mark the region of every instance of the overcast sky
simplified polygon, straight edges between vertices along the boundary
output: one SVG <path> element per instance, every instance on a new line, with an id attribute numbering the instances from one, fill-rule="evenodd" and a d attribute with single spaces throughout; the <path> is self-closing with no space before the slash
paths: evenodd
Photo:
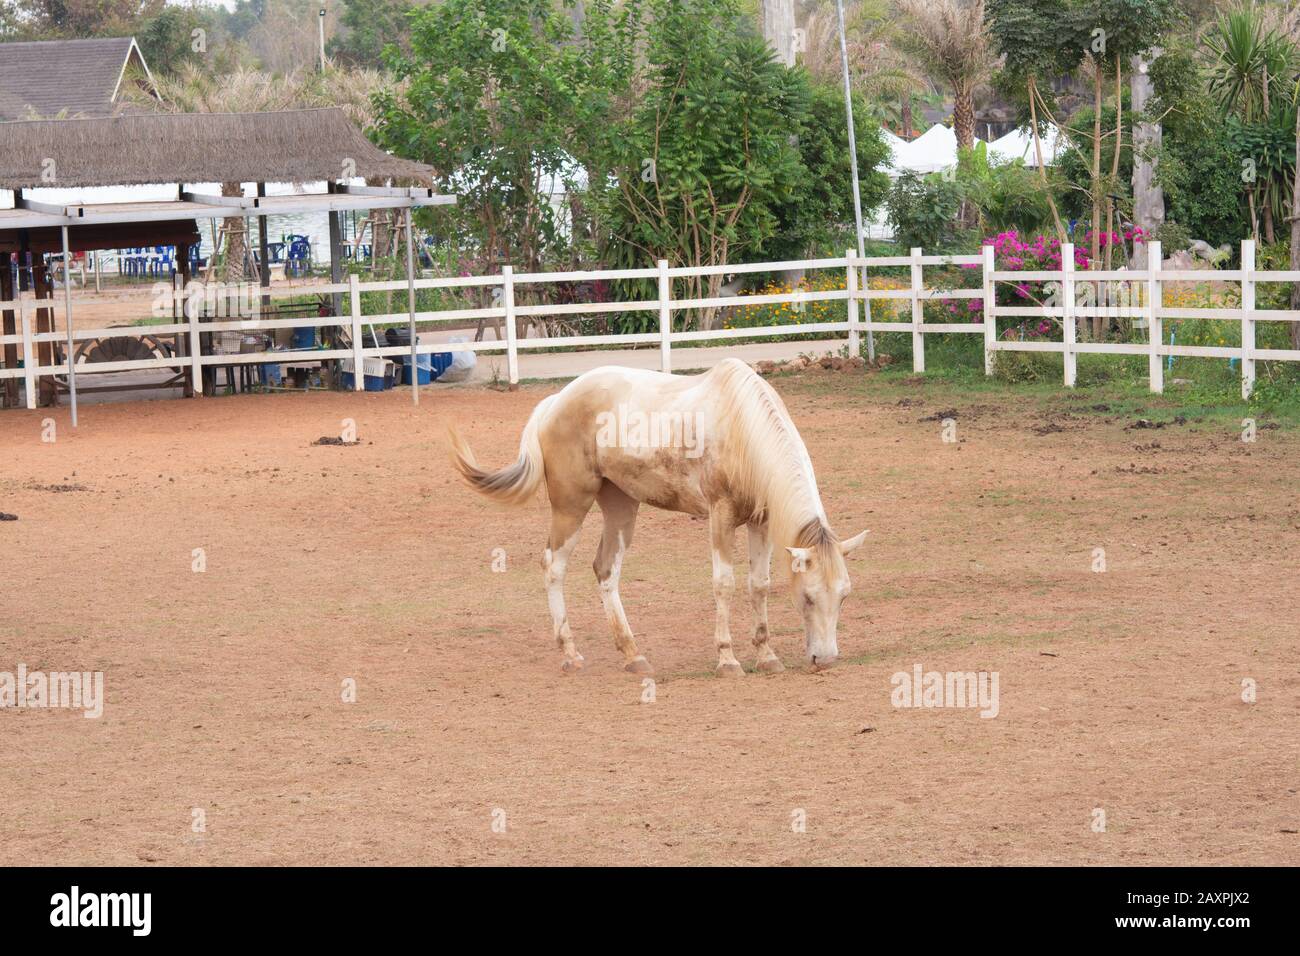
<path id="1" fill-rule="evenodd" d="M 208 5 L 220 5 L 225 7 L 229 10 L 233 10 L 235 4 L 235 0 L 201 0 Z M 167 2 L 173 5 L 184 6 L 190 5 L 189 0 L 167 0 Z"/>

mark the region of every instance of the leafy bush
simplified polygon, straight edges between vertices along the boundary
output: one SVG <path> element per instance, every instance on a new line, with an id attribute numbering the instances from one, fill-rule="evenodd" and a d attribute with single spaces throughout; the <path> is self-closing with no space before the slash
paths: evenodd
<path id="1" fill-rule="evenodd" d="M 956 180 L 937 175 L 922 177 L 908 170 L 894 182 L 886 201 L 887 217 L 899 246 L 904 248 L 919 247 L 930 253 L 952 249 L 970 238 L 961 228 L 958 220 L 966 187 Z"/>

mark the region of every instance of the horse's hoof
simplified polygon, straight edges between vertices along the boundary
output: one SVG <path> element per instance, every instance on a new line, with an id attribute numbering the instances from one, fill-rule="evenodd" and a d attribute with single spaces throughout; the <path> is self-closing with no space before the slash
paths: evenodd
<path id="1" fill-rule="evenodd" d="M 760 673 L 773 674 L 785 672 L 785 667 L 779 659 L 775 658 L 762 660 L 757 663 L 756 668 Z"/>
<path id="2" fill-rule="evenodd" d="M 738 663 L 732 662 L 718 665 L 715 672 L 717 677 L 740 677 L 744 676 L 744 672 L 743 667 Z"/>
<path id="3" fill-rule="evenodd" d="M 581 654 L 571 658 L 566 658 L 562 663 L 562 670 L 566 673 L 575 673 L 583 668 L 585 661 Z"/>
<path id="4" fill-rule="evenodd" d="M 654 669 L 644 656 L 637 656 L 625 664 L 624 670 L 629 673 L 646 676 L 653 675 Z"/>

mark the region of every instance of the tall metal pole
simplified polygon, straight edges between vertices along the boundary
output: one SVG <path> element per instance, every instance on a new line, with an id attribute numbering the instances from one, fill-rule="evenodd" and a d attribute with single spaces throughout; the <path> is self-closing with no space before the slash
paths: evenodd
<path id="1" fill-rule="evenodd" d="M 71 410 L 71 424 L 74 429 L 78 424 L 78 411 L 72 314 L 71 299 L 71 263 L 68 228 L 65 224 L 61 229 L 64 272 L 64 289 L 65 321 L 67 329 L 67 356 Z"/>
<path id="2" fill-rule="evenodd" d="M 856 247 L 860 258 L 865 258 L 858 164 L 849 68 L 847 52 L 845 20 L 842 0 L 837 0 L 838 23 L 848 131 L 848 140 L 851 164 L 856 233 Z M 872 330 L 867 328 L 868 357 L 871 362 L 875 360 L 874 338 Z M 864 313 L 867 323 L 871 320 L 870 300 L 864 300 Z M 859 283 L 859 288 L 864 291 L 867 287 L 864 275 Z"/>
<path id="3" fill-rule="evenodd" d="M 411 207 L 407 206 L 405 212 L 405 224 L 407 236 L 406 260 L 408 275 L 408 299 L 410 344 L 411 350 L 410 357 L 413 403 L 419 405 L 419 372 L 417 360 L 417 341 L 415 321 L 416 305 L 414 266 L 412 218 Z"/>
<path id="4" fill-rule="evenodd" d="M 322 7 L 319 11 L 318 21 L 319 25 L 319 39 L 320 69 L 323 74 L 326 69 L 325 42 L 325 26 L 326 8 Z"/>

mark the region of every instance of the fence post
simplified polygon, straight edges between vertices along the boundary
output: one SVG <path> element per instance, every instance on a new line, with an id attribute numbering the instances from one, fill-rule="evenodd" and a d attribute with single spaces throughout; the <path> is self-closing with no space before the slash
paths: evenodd
<path id="1" fill-rule="evenodd" d="M 191 290 L 187 288 L 185 292 L 183 311 L 189 326 L 189 335 L 191 370 L 191 380 L 193 396 L 197 397 L 203 394 L 201 351 L 201 345 L 197 309 L 194 302 L 194 296 L 190 294 Z"/>
<path id="2" fill-rule="evenodd" d="M 1062 261 L 1062 277 L 1061 290 L 1063 309 L 1063 351 L 1064 385 L 1071 388 L 1075 387 L 1077 378 L 1077 355 L 1075 348 L 1077 341 L 1077 329 L 1075 289 L 1075 271 L 1074 245 L 1071 241 L 1060 246 Z"/>
<path id="3" fill-rule="evenodd" d="M 994 246 L 985 244 L 982 248 L 983 259 L 982 264 L 983 277 L 984 363 L 986 376 L 991 376 L 994 371 L 994 360 L 997 337 L 996 314 L 996 297 L 995 284 L 992 275 L 995 270 L 995 261 Z"/>
<path id="4" fill-rule="evenodd" d="M 1241 341 L 1242 345 L 1241 366 L 1241 392 L 1243 400 L 1250 398 L 1255 382 L 1256 363 L 1254 358 L 1255 342 L 1255 280 L 1253 275 L 1255 268 L 1255 240 L 1243 240 L 1241 244 L 1241 267 L 1242 271 L 1241 290 Z"/>
<path id="5" fill-rule="evenodd" d="M 670 302 L 671 298 L 671 283 L 668 271 L 668 260 L 661 259 L 657 261 L 658 275 L 658 297 L 661 359 L 661 370 L 666 373 L 671 373 L 671 346 L 670 337 L 672 329 L 672 323 Z"/>
<path id="6" fill-rule="evenodd" d="M 25 297 L 18 295 L 18 309 L 21 326 L 24 372 L 26 395 L 26 408 L 34 410 L 37 406 L 36 381 L 35 369 L 37 362 L 37 358 L 32 339 L 31 316 L 27 310 Z"/>
<path id="7" fill-rule="evenodd" d="M 911 285 L 913 364 L 914 372 L 919 373 L 925 372 L 924 340 L 921 328 L 923 320 L 923 303 L 920 296 L 923 285 L 923 275 L 921 261 L 922 249 L 914 246 L 911 250 Z"/>
<path id="8" fill-rule="evenodd" d="M 354 391 L 361 391 L 364 387 L 364 353 L 361 320 L 361 305 L 359 283 L 357 273 L 350 273 L 348 278 L 353 346 L 354 376 Z"/>
<path id="9" fill-rule="evenodd" d="M 1164 388 L 1162 355 L 1163 341 L 1162 319 L 1160 314 L 1162 295 L 1159 275 L 1162 263 L 1161 243 L 1156 239 L 1147 243 L 1147 257 L 1148 267 L 1147 306 L 1149 353 L 1149 370 L 1150 390 L 1154 393 L 1162 393 Z"/>
<path id="10" fill-rule="evenodd" d="M 855 251 L 850 249 L 846 253 L 846 260 L 847 264 L 846 273 L 847 278 L 846 287 L 848 294 L 848 349 L 850 358 L 858 357 L 860 350 L 858 323 L 859 308 L 857 297 L 858 293 L 857 268 L 854 263 Z"/>
<path id="11" fill-rule="evenodd" d="M 517 340 L 517 330 L 515 320 L 515 306 L 513 284 L 513 267 L 509 265 L 502 266 L 503 302 L 505 313 L 504 320 L 506 328 L 508 381 L 510 390 L 517 390 L 519 382 Z"/>

